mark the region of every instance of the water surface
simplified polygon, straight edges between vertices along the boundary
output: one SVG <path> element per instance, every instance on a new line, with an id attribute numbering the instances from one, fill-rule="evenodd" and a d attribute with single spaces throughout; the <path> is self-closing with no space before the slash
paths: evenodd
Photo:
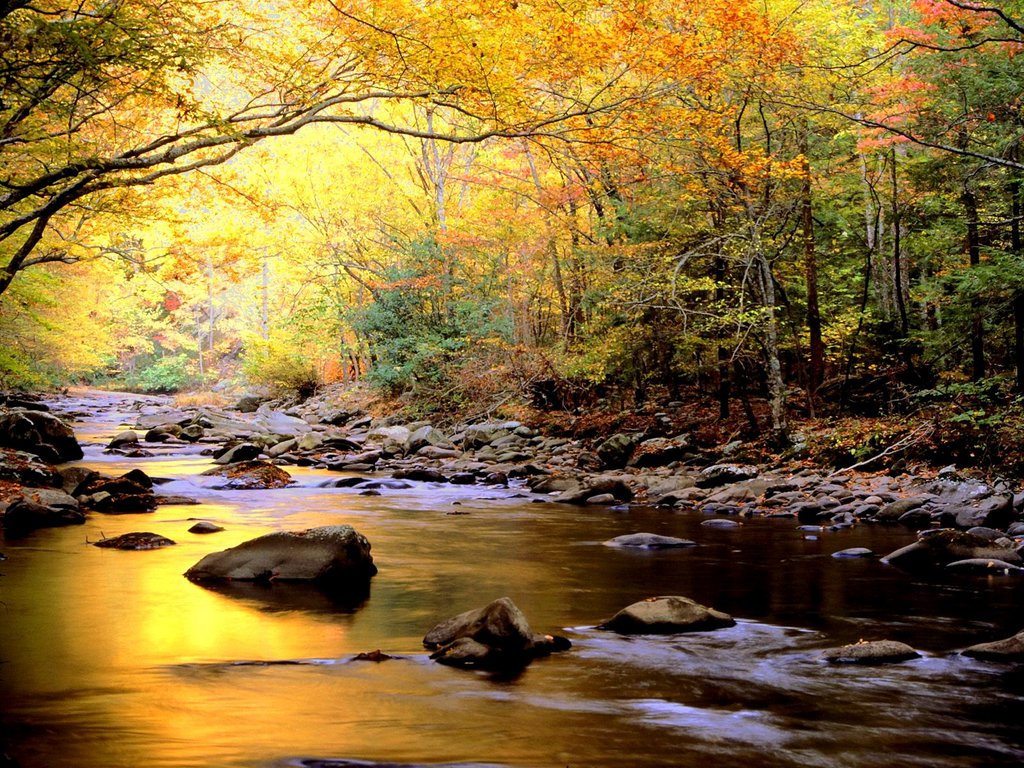
<path id="1" fill-rule="evenodd" d="M 161 491 L 195 496 L 202 506 L 163 507 L 147 515 L 92 515 L 85 526 L 41 531 L 0 545 L 0 704 L 3 741 L 22 767 L 203 766 L 298 766 L 323 761 L 416 764 L 486 764 L 543 768 L 595 766 L 1017 766 L 1024 758 L 1024 668 L 967 660 L 953 652 L 967 645 L 1006 636 L 1024 627 L 1022 580 L 972 577 L 940 582 L 910 575 L 872 560 L 836 560 L 831 552 L 860 545 L 884 554 L 914 538 L 897 528 L 862 526 L 808 540 L 792 520 L 751 520 L 737 530 L 707 530 L 698 514 L 648 509 L 574 508 L 519 497 L 516 490 L 422 484 L 368 498 L 353 490 L 317 487 L 337 474 L 295 468 L 296 487 L 271 491 L 217 492 L 197 477 L 210 460 L 196 454 L 127 459 L 102 455 L 101 446 L 130 415 L 113 399 L 78 434 L 91 441 L 84 463 L 113 474 L 137 467 L 172 480 Z M 352 524 L 370 540 L 379 570 L 367 599 L 355 607 L 300 587 L 207 589 L 180 575 L 202 556 L 264 533 L 338 523 Z M 428 660 L 419 640 L 436 621 L 507 595 L 523 609 L 536 629 L 568 635 L 574 649 L 539 661 L 511 679 L 441 667 Z M 628 603 L 659 593 L 685 595 L 738 617 L 736 628 L 692 635 L 622 638 L 593 628 Z M 919 661 L 873 668 L 827 666 L 817 659 L 821 649 L 861 639 L 902 639 L 925 653 Z M 683 550 L 640 552 L 603 547 L 601 541 L 637 530 L 690 538 L 700 546 Z M 91 547 L 92 540 L 140 529 L 166 535 L 179 545 L 150 552 L 120 552 Z M 228 530 L 209 536 L 188 534 L 192 516 L 212 520 Z M 379 663 L 352 661 L 356 653 L 378 649 L 403 658 Z"/>

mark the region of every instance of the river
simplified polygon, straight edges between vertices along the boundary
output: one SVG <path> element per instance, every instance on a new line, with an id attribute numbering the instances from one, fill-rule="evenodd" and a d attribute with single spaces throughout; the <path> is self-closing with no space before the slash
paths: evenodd
<path id="1" fill-rule="evenodd" d="M 422 484 L 373 496 L 317 485 L 338 474 L 290 467 L 297 484 L 284 490 L 210 491 L 197 475 L 211 464 L 196 452 L 137 459 L 103 455 L 102 447 L 128 418 L 128 398 L 94 396 L 61 405 L 93 414 L 75 427 L 86 448 L 84 464 L 114 475 L 135 467 L 172 481 L 159 490 L 198 497 L 202 506 L 166 506 L 146 515 L 92 515 L 84 526 L 44 530 L 0 544 L 0 739 L 22 768 L 42 766 L 183 768 L 220 766 L 487 765 L 535 768 L 650 766 L 858 766 L 1010 766 L 1024 762 L 1024 667 L 973 661 L 954 653 L 969 644 L 1005 637 L 1024 627 L 1024 579 L 965 577 L 941 581 L 911 575 L 873 560 L 839 560 L 830 553 L 859 545 L 883 554 L 915 538 L 901 528 L 863 525 L 810 538 L 792 519 L 755 519 L 734 530 L 707 529 L 698 514 L 637 507 L 622 510 L 537 503 L 508 489 Z M 267 532 L 348 523 L 369 538 L 379 570 L 362 605 L 341 605 L 313 589 L 277 586 L 213 590 L 188 582 L 181 574 L 203 556 Z M 504 595 L 513 598 L 537 630 L 569 636 L 572 650 L 539 660 L 513 678 L 447 668 L 428 660 L 420 639 L 436 622 Z M 714 632 L 660 637 L 620 637 L 594 627 L 626 605 L 649 595 L 684 595 L 737 617 L 737 627 Z M 820 650 L 863 638 L 906 641 L 924 654 L 918 661 L 879 667 L 831 666 L 819 660 Z M 601 546 L 601 541 L 638 530 L 689 538 L 700 546 L 669 551 L 631 551 Z M 131 531 L 154 531 L 178 542 L 177 546 L 142 553 L 97 549 L 88 542 Z M 207 537 L 186 532 L 195 516 L 214 521 L 227 530 Z M 352 660 L 355 654 L 378 649 L 401 658 L 378 663 Z"/>

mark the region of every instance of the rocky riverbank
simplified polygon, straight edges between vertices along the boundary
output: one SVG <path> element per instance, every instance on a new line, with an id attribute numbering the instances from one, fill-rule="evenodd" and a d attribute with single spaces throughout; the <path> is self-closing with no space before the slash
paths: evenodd
<path id="1" fill-rule="evenodd" d="M 806 536 L 860 524 L 902 525 L 928 536 L 938 530 L 956 532 L 930 541 L 924 556 L 892 558 L 892 562 L 910 567 L 946 566 L 965 560 L 987 559 L 1019 568 L 1024 547 L 1024 495 L 1005 482 L 990 483 L 959 475 L 953 467 L 909 473 L 830 472 L 802 467 L 769 468 L 727 461 L 730 447 L 713 451 L 696 449 L 690 435 L 654 436 L 635 430 L 581 440 L 545 434 L 520 421 L 486 420 L 443 430 L 426 421 L 403 423 L 316 399 L 283 409 L 245 397 L 232 408 L 205 406 L 176 408 L 141 398 L 131 404 L 135 418 L 108 441 L 107 452 L 139 457 L 177 452 L 194 445 L 214 463 L 209 473 L 225 478 L 221 488 L 273 488 L 288 485 L 288 466 L 316 467 L 345 474 L 332 483 L 368 494 L 381 493 L 411 481 L 515 487 L 539 501 L 620 507 L 635 504 L 701 512 L 710 526 L 735 526 L 754 516 L 793 518 Z M 0 411 L 0 503 L 7 505 L 6 526 L 21 528 L 78 523 L 85 512 L 119 513 L 152 511 L 158 503 L 187 503 L 188 499 L 161 498 L 142 471 L 116 478 L 104 478 L 73 465 L 57 470 L 51 462 L 72 460 L 82 455 L 71 428 L 75 413 L 51 413 L 44 403 L 25 398 L 9 401 Z M 939 541 L 947 542 L 953 554 L 937 552 Z"/>

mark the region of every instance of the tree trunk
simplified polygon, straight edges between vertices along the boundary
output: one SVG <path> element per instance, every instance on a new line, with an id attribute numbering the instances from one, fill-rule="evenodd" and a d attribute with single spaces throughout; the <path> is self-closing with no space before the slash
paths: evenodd
<path id="1" fill-rule="evenodd" d="M 806 132 L 802 139 L 803 166 L 804 176 L 801 198 L 801 212 L 804 253 L 804 267 L 807 295 L 807 322 L 809 334 L 810 360 L 808 372 L 808 400 L 813 416 L 815 395 L 824 378 L 824 351 L 818 295 L 818 277 L 813 216 L 811 173 L 809 161 L 807 157 L 808 149 Z"/>
<path id="2" fill-rule="evenodd" d="M 978 218 L 977 199 L 973 190 L 965 187 L 962 198 L 966 216 L 966 244 L 969 260 L 970 268 L 976 268 L 980 263 L 980 248 L 978 228 Z M 976 381 L 985 377 L 985 361 L 982 316 L 975 306 L 972 312 L 971 327 L 972 380 Z"/>
<path id="3" fill-rule="evenodd" d="M 1015 388 L 1017 392 L 1024 392 L 1024 290 L 1018 290 L 1015 295 L 1013 304 L 1014 326 L 1014 340 Z M 1018 261 L 1022 257 L 1021 229 L 1021 187 L 1019 175 L 1015 172 L 1011 179 L 1009 187 L 1011 208 L 1011 252 Z"/>
<path id="4" fill-rule="evenodd" d="M 758 252 L 755 258 L 758 268 L 763 305 L 767 315 L 764 336 L 764 348 L 767 366 L 766 372 L 773 437 L 778 444 L 785 444 L 787 440 L 787 426 L 785 409 L 786 391 L 778 350 L 778 328 L 776 312 L 775 290 L 770 264 L 763 253 Z"/>

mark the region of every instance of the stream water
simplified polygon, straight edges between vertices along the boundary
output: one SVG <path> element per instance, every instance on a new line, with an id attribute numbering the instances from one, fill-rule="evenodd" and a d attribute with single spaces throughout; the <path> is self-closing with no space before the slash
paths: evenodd
<path id="1" fill-rule="evenodd" d="M 44 530 L 0 543 L 0 743 L 23 768 L 72 765 L 76 768 L 440 764 L 583 768 L 587 766 L 1010 766 L 1024 762 L 1024 667 L 971 661 L 954 652 L 969 644 L 1009 636 L 1024 627 L 1024 579 L 971 577 L 945 581 L 918 578 L 872 560 L 835 560 L 831 552 L 861 545 L 883 554 L 914 539 L 912 532 L 869 525 L 807 539 L 792 520 L 750 520 L 737 530 L 707 529 L 697 514 L 634 507 L 627 511 L 530 502 L 512 490 L 425 484 L 368 498 L 353 490 L 317 487 L 338 474 L 293 468 L 296 486 L 272 491 L 233 492 L 208 490 L 197 476 L 210 462 L 196 452 L 142 459 L 105 456 L 101 448 L 128 418 L 126 398 L 94 396 L 76 405 L 95 414 L 75 428 L 87 447 L 83 463 L 113 475 L 135 467 L 172 481 L 159 490 L 198 497 L 203 506 L 164 506 L 151 515 L 92 516 L 85 526 Z M 379 572 L 361 606 L 340 605 L 315 590 L 295 587 L 209 589 L 190 583 L 181 574 L 204 555 L 270 531 L 349 523 L 370 539 Z M 419 641 L 434 623 L 503 595 L 513 598 L 537 630 L 565 634 L 573 650 L 537 661 L 513 679 L 447 668 L 429 661 Z M 626 639 L 594 627 L 636 599 L 663 594 L 684 595 L 735 615 L 737 627 L 708 633 Z M 863 639 L 899 639 L 923 651 L 920 660 L 882 667 L 829 666 L 818 659 L 821 649 Z M 694 539 L 700 546 L 674 551 L 628 551 L 600 545 L 611 537 L 640 530 Z M 131 531 L 154 531 L 177 541 L 177 546 L 142 553 L 98 549 L 88 542 Z M 192 517 L 213 520 L 228 530 L 208 537 L 187 533 Z M 378 663 L 352 660 L 355 653 L 379 649 L 402 658 Z"/>

